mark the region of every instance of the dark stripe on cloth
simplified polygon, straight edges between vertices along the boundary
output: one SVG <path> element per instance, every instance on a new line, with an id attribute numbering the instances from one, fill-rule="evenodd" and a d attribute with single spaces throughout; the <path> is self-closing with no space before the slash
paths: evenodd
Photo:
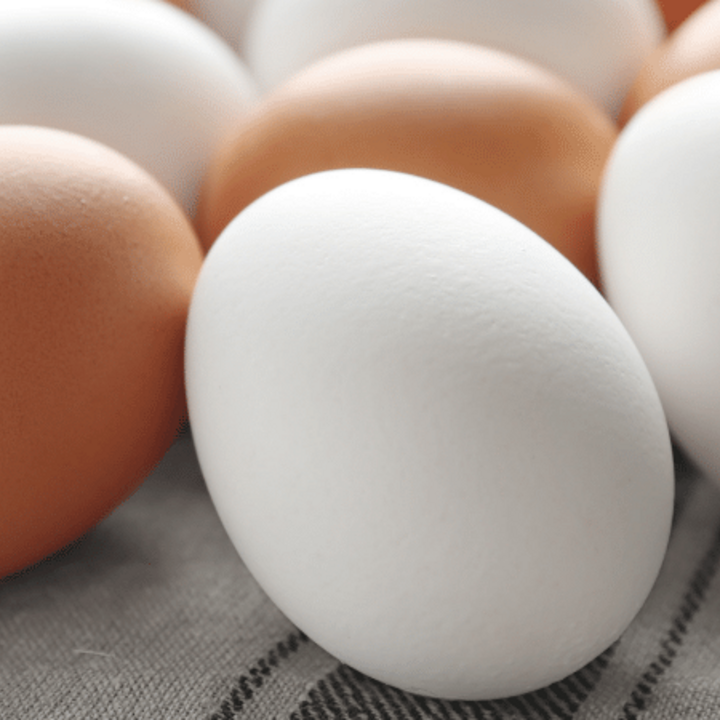
<path id="1" fill-rule="evenodd" d="M 228 693 L 227 698 L 221 702 L 219 710 L 212 714 L 208 720 L 234 720 L 244 712 L 248 704 L 252 702 L 266 683 L 268 678 L 273 675 L 282 662 L 298 651 L 302 645 L 308 642 L 308 638 L 304 633 L 297 631 L 289 634 L 284 640 L 279 642 L 269 651 L 265 657 L 260 659 L 243 674 L 239 676 Z"/>
<path id="2" fill-rule="evenodd" d="M 634 720 L 650 706 L 656 687 L 664 674 L 672 665 L 696 615 L 705 601 L 710 584 L 717 574 L 720 563 L 720 524 L 718 524 L 712 542 L 693 573 L 679 607 L 674 614 L 665 635 L 659 641 L 659 651 L 655 658 L 648 665 L 630 694 L 629 698 L 623 706 L 619 720 Z"/>
<path id="3" fill-rule="evenodd" d="M 509 720 L 513 719 L 532 720 L 570 720 L 597 684 L 616 649 L 614 644 L 601 655 L 572 676 L 540 690 L 520 696 L 493 701 L 448 701 L 411 694 L 372 679 L 345 665 L 340 665 L 316 684 L 294 712 L 290 714 L 289 720 Z M 577 690 L 579 684 L 586 692 Z"/>
<path id="4" fill-rule="evenodd" d="M 693 492 L 698 485 L 699 472 L 696 468 L 679 447 L 673 445 L 673 459 L 675 474 L 675 491 L 673 517 L 672 525 L 674 529 L 677 524 Z"/>

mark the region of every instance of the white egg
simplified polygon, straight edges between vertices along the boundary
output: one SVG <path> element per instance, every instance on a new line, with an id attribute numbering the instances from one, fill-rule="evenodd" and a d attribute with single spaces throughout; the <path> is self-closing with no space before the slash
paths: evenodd
<path id="1" fill-rule="evenodd" d="M 720 70 L 687 79 L 663 92 L 641 109 L 624 129 L 606 167 L 598 208 L 598 236 L 601 266 L 606 295 L 634 338 L 656 383 L 671 429 L 679 442 L 707 474 L 720 481 L 720 203 Z"/>
<path id="2" fill-rule="evenodd" d="M 436 38 L 483 44 L 519 55 L 555 72 L 586 92 L 612 115 L 617 115 L 624 97 L 648 52 L 660 42 L 665 32 L 663 20 L 655 0 L 456 0 L 267 0 L 258 0 L 250 17 L 245 40 L 246 57 L 262 89 L 269 90 L 312 62 L 328 54 L 360 44 L 387 39 L 419 37 Z"/>
<path id="3" fill-rule="evenodd" d="M 218 37 L 197 20 L 167 3 L 118 0 L 22 0 L 0 3 L 0 123 L 47 126 L 77 133 L 105 144 L 131 158 L 163 183 L 191 215 L 194 210 L 198 187 L 210 157 L 219 141 L 256 99 L 255 83 L 239 57 Z"/>
<path id="4" fill-rule="evenodd" d="M 247 18 L 252 4 L 256 0 L 186 0 L 185 4 L 188 10 L 219 35 L 225 39 L 234 50 L 241 51 L 241 41 L 244 37 Z"/>
<path id="5" fill-rule="evenodd" d="M 485 202 L 430 180 L 386 171 L 354 169 L 313 174 L 276 188 L 245 209 L 226 229 L 207 255 L 192 301 L 186 337 L 186 379 L 191 423 L 201 466 L 222 522 L 247 566 L 280 609 L 322 647 L 362 672 L 409 691 L 455 699 L 481 699 L 522 693 L 555 681 L 580 668 L 616 640 L 642 605 L 658 573 L 668 540 L 673 498 L 673 471 L 668 431 L 654 386 L 632 340 L 600 294 L 568 261 L 526 227 Z"/>

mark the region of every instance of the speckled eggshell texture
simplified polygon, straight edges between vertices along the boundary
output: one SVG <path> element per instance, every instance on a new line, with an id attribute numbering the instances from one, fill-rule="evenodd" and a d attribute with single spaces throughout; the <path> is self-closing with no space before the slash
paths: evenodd
<path id="1" fill-rule="evenodd" d="M 661 41 L 665 32 L 661 14 L 654 0 L 475 0 L 258 0 L 249 19 L 245 40 L 246 56 L 261 89 L 267 91 L 319 58 L 350 47 L 374 41 L 405 38 L 434 38 L 469 42 L 498 48 L 533 61 L 567 79 L 588 94 L 611 114 L 615 115 L 646 54 Z"/>
<path id="2" fill-rule="evenodd" d="M 413 692 L 456 699 L 494 698 L 530 691 L 576 671 L 616 640 L 640 608 L 658 573 L 668 539 L 673 499 L 673 470 L 667 426 L 650 376 L 623 326 L 595 288 L 568 261 L 527 228 L 490 205 L 457 190 L 426 179 L 382 170 L 348 169 L 309 175 L 274 189 L 247 208 L 227 227 L 206 258 L 191 304 L 186 341 L 186 376 L 191 424 L 201 466 L 219 515 L 243 559 L 267 593 L 298 627 L 340 659 L 375 678 Z"/>
<path id="3" fill-rule="evenodd" d="M 599 202 L 598 235 L 603 281 L 610 302 L 625 323 L 643 355 L 657 385 L 671 429 L 682 446 L 709 476 L 720 483 L 720 303 L 720 204 L 720 69 L 684 80 L 649 101 L 625 127 L 608 163 Z"/>
<path id="4" fill-rule="evenodd" d="M 160 459 L 176 435 L 185 407 L 183 384 L 183 342 L 187 310 L 203 254 L 182 209 L 152 177 L 115 151 L 82 137 L 50 129 L 4 126 L 0 131 L 0 395 L 0 576 L 22 569 L 79 537 L 129 494 Z"/>
<path id="5" fill-rule="evenodd" d="M 0 3 L 0 124 L 43 125 L 73 132 L 107 144 L 141 165 L 169 189 L 188 214 L 193 215 L 200 180 L 216 144 L 256 99 L 255 85 L 244 63 L 221 39 L 193 17 L 165 2 L 128 2 L 124 0 L 6 0 Z"/>
<path id="6" fill-rule="evenodd" d="M 402 171 L 442 182 L 484 199 L 527 225 L 560 250 L 592 280 L 597 281 L 595 242 L 595 204 L 602 170 L 618 133 L 608 115 L 568 83 L 539 67 L 507 53 L 468 44 L 445 41 L 402 40 L 370 44 L 325 58 L 301 73 L 266 98 L 247 114 L 218 150 L 204 179 L 195 223 L 203 245 L 208 249 L 222 229 L 250 202 L 276 186 L 302 175 L 329 169 L 364 167 Z"/>

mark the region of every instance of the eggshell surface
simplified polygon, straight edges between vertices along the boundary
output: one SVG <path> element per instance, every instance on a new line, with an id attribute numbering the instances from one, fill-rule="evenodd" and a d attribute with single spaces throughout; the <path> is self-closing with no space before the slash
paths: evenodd
<path id="1" fill-rule="evenodd" d="M 219 35 L 224 38 L 233 49 L 241 53 L 247 19 L 250 10 L 255 0 L 186 0 L 185 9 L 190 12 Z"/>
<path id="2" fill-rule="evenodd" d="M 187 309 L 203 254 L 183 211 L 151 176 L 115 151 L 82 137 L 50 129 L 5 126 L 0 129 L 0 323 L 3 335 L 0 351 L 0 576 L 22 569 L 79 537 L 129 494 L 160 459 L 176 435 L 185 406 L 183 384 L 183 342 Z"/>
<path id="3" fill-rule="evenodd" d="M 240 58 L 218 37 L 193 17 L 165 2 L 128 2 L 124 0 L 69 0 L 61 3 L 54 0 L 7 1 L 0 3 L 0 123 L 48 126 L 80 134 L 108 145 L 137 162 L 166 186 L 189 214 L 193 214 L 198 186 L 210 154 L 238 117 L 255 101 L 255 84 Z"/>
<path id="4" fill-rule="evenodd" d="M 664 90 L 683 80 L 703 72 L 720 69 L 720 2 L 715 1 L 706 3 L 694 13 L 679 27 L 653 52 L 647 57 L 626 98 L 618 121 L 623 125 L 647 102 Z"/>
<path id="5" fill-rule="evenodd" d="M 350 47 L 375 41 L 404 38 L 435 38 L 468 42 L 494 47 L 524 57 L 564 77 L 588 94 L 611 114 L 615 115 L 645 56 L 665 36 L 662 18 L 654 0 L 463 0 L 265 0 L 259 0 L 251 13 L 245 37 L 246 57 L 261 89 L 267 91 L 319 58 Z"/>
<path id="6" fill-rule="evenodd" d="M 624 129 L 607 167 L 599 203 L 599 245 L 603 280 L 609 300 L 628 328 L 655 379 L 671 428 L 679 442 L 708 475 L 720 482 L 720 382 L 717 371 L 720 360 L 720 339 L 718 310 L 720 211 L 717 200 L 720 186 L 720 71 L 708 72 L 686 80 L 664 91 L 644 106 Z"/>
<path id="7" fill-rule="evenodd" d="M 303 175 L 330 169 L 364 167 L 401 171 L 440 181 L 484 199 L 520 220 L 560 250 L 593 281 L 598 280 L 594 235 L 594 210 L 602 169 L 618 133 L 609 117 L 582 94 L 544 69 L 505 53 L 468 44 L 443 41 L 406 40 L 377 43 L 345 51 L 316 63 L 267 97 L 245 116 L 214 156 L 203 184 L 195 223 L 204 246 L 208 249 L 222 229 L 249 203 L 277 185 Z"/>
<path id="8" fill-rule="evenodd" d="M 668 30 L 673 31 L 689 17 L 694 12 L 706 2 L 706 0 L 657 0 L 663 14 Z"/>
<path id="9" fill-rule="evenodd" d="M 186 340 L 186 379 L 190 417 L 200 464 L 221 519 L 239 553 L 267 593 L 297 626 L 338 658 L 370 676 L 412 692 L 455 699 L 497 698 L 536 689 L 575 671 L 615 641 L 639 609 L 655 579 L 665 551 L 672 512 L 673 472 L 667 427 L 650 377 L 627 333 L 595 288 L 565 259 L 530 230 L 487 203 L 431 180 L 382 170 L 348 169 L 305 176 L 274 189 L 247 208 L 227 227 L 207 256 L 191 302 Z"/>

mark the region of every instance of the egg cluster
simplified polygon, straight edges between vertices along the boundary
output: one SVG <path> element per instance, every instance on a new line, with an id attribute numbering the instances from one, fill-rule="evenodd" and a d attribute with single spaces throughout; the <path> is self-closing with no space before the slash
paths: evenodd
<path id="1" fill-rule="evenodd" d="M 647 597 L 663 562 L 672 516 L 673 472 L 670 433 L 708 475 L 720 481 L 719 290 L 720 268 L 720 0 L 175 0 L 4 0 L 0 5 L 0 418 L 0 577 L 21 571 L 80 537 L 131 493 L 161 458 L 189 416 L 199 461 L 220 518 L 247 566 L 279 608 L 324 648 L 359 670 L 409 691 L 453 699 L 498 698 L 540 688 L 575 671 L 619 638 Z"/>

